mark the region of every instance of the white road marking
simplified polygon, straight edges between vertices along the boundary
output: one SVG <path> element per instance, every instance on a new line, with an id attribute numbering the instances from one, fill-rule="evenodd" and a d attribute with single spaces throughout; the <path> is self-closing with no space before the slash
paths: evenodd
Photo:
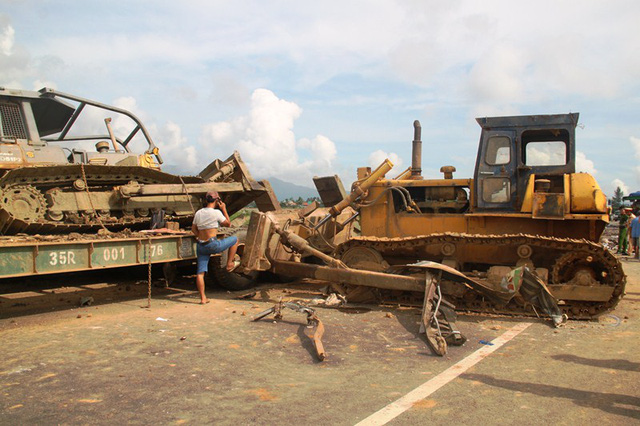
<path id="1" fill-rule="evenodd" d="M 424 399 L 457 377 L 462 374 L 516 336 L 530 326 L 533 323 L 519 323 L 491 342 L 494 345 L 486 345 L 476 351 L 470 355 L 402 397 L 361 421 L 355 426 L 363 426 L 384 425 L 412 407 L 417 402 Z"/>

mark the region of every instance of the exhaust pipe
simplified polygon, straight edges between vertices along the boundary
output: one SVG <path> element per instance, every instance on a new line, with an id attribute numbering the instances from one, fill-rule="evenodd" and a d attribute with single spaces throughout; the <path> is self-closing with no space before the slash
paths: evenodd
<path id="1" fill-rule="evenodd" d="M 412 143 L 412 156 L 411 177 L 415 179 L 421 177 L 421 165 L 422 151 L 421 130 L 421 126 L 419 121 L 415 119 L 414 124 L 414 139 Z"/>

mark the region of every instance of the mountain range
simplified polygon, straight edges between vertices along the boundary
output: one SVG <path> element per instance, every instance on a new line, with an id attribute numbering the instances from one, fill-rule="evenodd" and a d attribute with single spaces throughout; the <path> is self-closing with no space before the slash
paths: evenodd
<path id="1" fill-rule="evenodd" d="M 279 201 L 282 201 L 290 198 L 295 200 L 300 197 L 305 200 L 310 198 L 319 196 L 315 188 L 308 187 L 286 182 L 274 177 L 265 179 L 269 181 Z"/>
<path id="2" fill-rule="evenodd" d="M 295 184 L 283 181 L 274 177 L 266 178 L 270 183 L 279 201 L 291 198 L 295 200 L 300 197 L 305 200 L 312 197 L 317 197 L 319 196 L 315 188 Z M 178 175 L 184 174 L 180 167 L 172 165 L 163 165 L 163 171 L 167 173 Z M 260 178 L 256 180 L 261 180 L 264 178 Z"/>

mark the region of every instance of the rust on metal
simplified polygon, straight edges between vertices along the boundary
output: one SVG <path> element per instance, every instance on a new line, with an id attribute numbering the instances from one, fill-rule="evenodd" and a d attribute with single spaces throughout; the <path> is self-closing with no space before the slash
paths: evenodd
<path id="1" fill-rule="evenodd" d="M 306 264 L 288 261 L 273 261 L 272 272 L 286 276 L 293 276 L 301 278 L 308 278 L 332 282 L 372 287 L 390 290 L 413 291 L 424 292 L 425 285 L 423 277 L 407 276 L 353 269 L 349 268 L 341 269 L 318 265 Z"/>

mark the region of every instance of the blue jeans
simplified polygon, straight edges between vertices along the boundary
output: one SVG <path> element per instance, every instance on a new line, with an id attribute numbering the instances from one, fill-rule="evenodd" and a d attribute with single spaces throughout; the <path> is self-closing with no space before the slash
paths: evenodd
<path id="1" fill-rule="evenodd" d="M 204 243 L 199 241 L 197 243 L 197 274 L 208 272 L 208 266 L 210 255 L 220 253 L 235 245 L 238 241 L 237 236 L 231 236 L 220 239 L 213 237 Z"/>

